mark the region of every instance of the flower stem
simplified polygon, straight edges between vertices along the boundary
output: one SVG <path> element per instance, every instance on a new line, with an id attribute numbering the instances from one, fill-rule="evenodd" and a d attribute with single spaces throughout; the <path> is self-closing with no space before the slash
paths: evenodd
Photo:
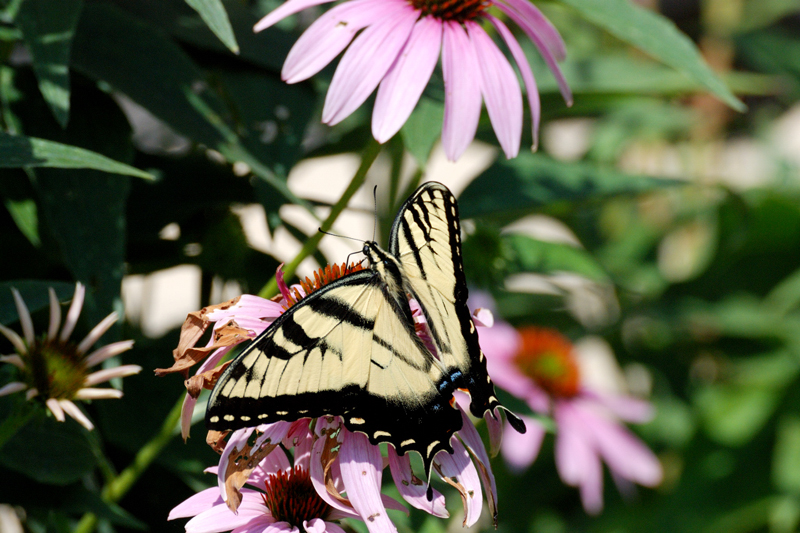
<path id="1" fill-rule="evenodd" d="M 116 503 L 123 497 L 177 433 L 176 429 L 179 422 L 183 400 L 183 396 L 181 396 L 164 421 L 158 433 L 139 450 L 131 464 L 106 484 L 101 492 L 101 497 L 104 502 Z M 98 520 L 96 515 L 92 513 L 85 513 L 73 531 L 77 533 L 91 533 L 95 529 Z"/>
<path id="2" fill-rule="evenodd" d="M 284 274 L 287 279 L 291 277 L 300 263 L 317 249 L 319 242 L 324 235 L 323 231 L 329 231 L 338 217 L 343 211 L 354 194 L 364 183 L 367 172 L 377 157 L 382 146 L 372 139 L 363 153 L 360 166 L 342 196 L 332 208 L 330 214 L 322 223 L 319 231 L 306 240 L 301 250 L 294 259 L 285 265 L 283 269 Z M 259 292 L 260 297 L 269 298 L 278 293 L 277 280 L 273 277 Z"/>

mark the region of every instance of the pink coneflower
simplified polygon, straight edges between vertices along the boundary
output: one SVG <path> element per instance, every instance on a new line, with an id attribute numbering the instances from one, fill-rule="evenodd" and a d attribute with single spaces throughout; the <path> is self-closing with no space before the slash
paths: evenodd
<path id="1" fill-rule="evenodd" d="M 124 377 L 139 373 L 142 367 L 136 365 L 122 365 L 89 373 L 89 368 L 132 348 L 133 340 L 120 341 L 102 347 L 90 353 L 86 353 L 117 320 L 117 313 L 112 313 L 104 319 L 78 344 L 68 340 L 76 324 L 82 308 L 85 292 L 84 286 L 78 283 L 60 334 L 61 308 L 53 288 L 49 288 L 50 310 L 50 320 L 47 335 L 36 338 L 30 313 L 18 290 L 12 289 L 24 337 L 0 324 L 0 331 L 14 346 L 17 354 L 0 356 L 0 361 L 13 365 L 18 369 L 19 380 L 11 382 L 0 388 L 0 396 L 25 391 L 27 399 L 41 401 L 58 421 L 64 421 L 66 413 L 90 431 L 94 425 L 73 401 L 122 398 L 123 392 L 113 388 L 95 388 L 94 386 L 118 377 Z"/>
<path id="2" fill-rule="evenodd" d="M 581 371 L 572 344 L 555 330 L 528 327 L 517 330 L 505 323 L 497 322 L 492 328 L 481 330 L 480 343 L 487 356 L 489 372 L 498 386 L 525 400 L 534 412 L 553 416 L 557 427 L 555 450 L 556 465 L 563 482 L 579 488 L 584 509 L 591 514 L 599 513 L 603 506 L 603 482 L 602 461 L 607 464 L 615 481 L 625 491 L 632 482 L 651 487 L 658 485 L 662 478 L 661 465 L 653 453 L 619 421 L 642 423 L 652 418 L 652 407 L 648 402 L 631 397 L 592 390 L 581 381 Z M 503 456 L 514 470 L 524 470 L 535 460 L 546 432 L 542 424 L 533 418 L 522 416 L 528 430 L 524 435 L 509 431 L 502 445 Z"/>
<path id="3" fill-rule="evenodd" d="M 536 7 L 527 0 L 348 0 L 329 10 L 311 25 L 293 46 L 283 66 L 282 77 L 287 83 L 295 83 L 313 76 L 347 48 L 336 70 L 326 97 L 322 117 L 324 123 L 334 125 L 352 113 L 378 88 L 372 120 L 372 135 L 382 144 L 396 134 L 411 114 L 431 76 L 440 56 L 445 87 L 444 119 L 442 137 L 445 154 L 453 162 L 464 152 L 476 133 L 483 99 L 500 145 L 508 159 L 519 153 L 523 117 L 522 97 L 516 73 L 504 54 L 482 27 L 484 21 L 491 24 L 505 43 L 518 68 L 527 90 L 535 148 L 537 144 L 540 115 L 540 101 L 533 73 L 518 42 L 504 23 L 489 12 L 493 6 L 524 31 L 537 47 L 557 80 L 564 98 L 571 106 L 572 96 L 556 62 L 565 58 L 565 46 L 558 32 Z M 254 31 L 264 30 L 286 17 L 312 6 L 328 3 L 333 0 L 289 0 L 256 24 Z"/>

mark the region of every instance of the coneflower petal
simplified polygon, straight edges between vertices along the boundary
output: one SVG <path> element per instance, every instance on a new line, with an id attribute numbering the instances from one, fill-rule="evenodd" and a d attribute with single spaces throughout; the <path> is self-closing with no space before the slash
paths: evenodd
<path id="1" fill-rule="evenodd" d="M 47 341 L 53 341 L 56 337 L 60 326 L 61 316 L 61 307 L 54 289 L 52 287 L 48 289 L 50 308 L 50 316 L 47 337 Z"/>
<path id="2" fill-rule="evenodd" d="M 85 353 L 90 347 L 96 343 L 99 339 L 118 319 L 118 315 L 116 312 L 112 312 L 93 328 L 89 333 L 79 344 L 77 348 L 78 353 Z"/>
<path id="3" fill-rule="evenodd" d="M 95 372 L 85 377 L 84 384 L 85 387 L 90 387 L 99 383 L 105 382 L 117 377 L 124 377 L 137 374 L 143 369 L 137 365 L 122 365 L 120 366 L 106 369 Z"/>
<path id="4" fill-rule="evenodd" d="M 81 311 L 85 294 L 85 286 L 79 282 L 76 285 L 75 292 L 62 329 L 59 339 L 60 341 L 64 342 L 68 339 L 75 327 Z"/>
<path id="5" fill-rule="evenodd" d="M 12 382 L 7 384 L 0 388 L 0 396 L 4 396 L 8 395 L 25 390 L 28 386 L 24 383 L 20 382 Z"/>
<path id="6" fill-rule="evenodd" d="M 126 340 L 124 341 L 120 341 L 104 346 L 96 350 L 87 356 L 84 361 L 87 368 L 94 366 L 112 357 L 131 349 L 134 344 L 134 340 Z"/>
<path id="7" fill-rule="evenodd" d="M 399 9 L 393 12 L 393 16 L 387 17 L 371 25 L 356 37 L 340 61 L 328 90 L 322 114 L 322 122 L 333 126 L 348 116 L 360 106 L 376 88 L 407 42 L 419 13 L 408 5 L 405 9 Z"/>
<path id="8" fill-rule="evenodd" d="M 544 46 L 550 51 L 557 60 L 562 61 L 566 58 L 566 47 L 564 42 L 558 31 L 533 3 L 528 0 L 501 0 L 517 11 L 525 18 L 540 37 Z"/>
<path id="9" fill-rule="evenodd" d="M 450 441 L 454 450 L 452 454 L 446 453 L 438 453 L 435 460 L 443 480 L 452 485 L 461 493 L 465 514 L 463 526 L 469 527 L 475 524 L 479 518 L 482 510 L 482 493 L 480 480 L 477 470 L 471 460 L 468 452 L 459 439 L 455 438 Z"/>
<path id="10" fill-rule="evenodd" d="M 62 407 L 58 401 L 54 398 L 50 398 L 45 401 L 46 405 L 50 410 L 58 422 L 65 422 L 65 416 Z"/>
<path id="11" fill-rule="evenodd" d="M 28 346 L 32 346 L 35 340 L 33 325 L 29 311 L 25 303 L 17 289 L 11 288 L 19 318 L 23 331 L 24 336 Z"/>
<path id="12" fill-rule="evenodd" d="M 24 355 L 28 353 L 25 343 L 21 337 L 14 331 L 0 324 L 0 332 L 11 342 L 15 349 L 19 354 Z"/>
<path id="13" fill-rule="evenodd" d="M 93 430 L 94 427 L 92 423 L 88 418 L 75 404 L 68 400 L 60 400 L 59 403 L 64 412 L 69 415 L 89 431 Z"/>
<path id="14" fill-rule="evenodd" d="M 442 143 L 447 158 L 452 161 L 457 160 L 470 144 L 477 130 L 481 107 L 481 95 L 480 84 L 474 73 L 474 68 L 477 63 L 477 58 L 471 42 L 461 24 L 449 21 L 443 24 L 442 65 L 445 89 L 444 119 L 442 133 Z"/>
<path id="15" fill-rule="evenodd" d="M 481 79 L 481 87 L 488 114 L 499 143 L 508 159 L 515 157 L 519 151 L 522 127 L 522 97 L 516 75 L 510 64 L 494 42 L 478 24 L 468 21 L 465 25 L 476 52 Z"/>
<path id="16" fill-rule="evenodd" d="M 11 364 L 21 370 L 25 368 L 25 364 L 20 356 L 16 354 L 12 355 L 0 356 L 0 362 L 5 363 Z"/>
<path id="17" fill-rule="evenodd" d="M 119 390 L 111 388 L 84 388 L 77 391 L 74 396 L 74 399 L 81 400 L 112 399 L 117 399 L 122 398 L 123 392 Z"/>
<path id="18" fill-rule="evenodd" d="M 538 134 L 540 121 L 541 109 L 540 97 L 533 73 L 522 49 L 516 39 L 507 27 L 503 22 L 487 13 L 486 17 L 495 27 L 507 45 L 519 69 L 522 79 L 525 84 L 531 116 L 533 142 L 531 147 L 535 151 L 538 147 Z"/>
<path id="19" fill-rule="evenodd" d="M 289 16 L 311 7 L 331 2 L 335 0 L 288 0 L 257 22 L 252 31 L 259 32 L 270 27 L 281 20 Z"/>
<path id="20" fill-rule="evenodd" d="M 372 120 L 372 134 L 379 143 L 385 142 L 397 133 L 411 114 L 428 82 L 438 61 L 441 49 L 442 31 L 442 22 L 429 16 L 418 20 L 404 48 L 381 83 L 377 93 Z"/>

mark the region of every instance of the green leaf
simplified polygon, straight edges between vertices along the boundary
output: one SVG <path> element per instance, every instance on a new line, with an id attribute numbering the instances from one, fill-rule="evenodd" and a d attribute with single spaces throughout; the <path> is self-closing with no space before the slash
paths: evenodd
<path id="1" fill-rule="evenodd" d="M 43 139 L 18 135 L 10 135 L 0 131 L 0 168 L 41 167 L 83 169 L 93 169 L 109 173 L 138 177 L 151 180 L 155 177 L 146 172 L 114 160 L 92 151 L 81 148 Z"/>
<path id="2" fill-rule="evenodd" d="M 34 70 L 38 80 L 40 91 L 50 107 L 57 121 L 62 127 L 66 127 L 69 118 L 70 96 L 69 62 L 72 41 L 83 4 L 82 0 L 30 0 L 22 3 L 16 19 L 30 52 Z"/>
<path id="3" fill-rule="evenodd" d="M 700 390 L 695 398 L 695 405 L 704 422 L 709 436 L 718 442 L 730 446 L 741 446 L 750 441 L 760 430 L 773 413 L 778 404 L 782 392 L 758 387 L 742 387 L 726 385 L 711 385 Z"/>
<path id="4" fill-rule="evenodd" d="M 69 417 L 65 422 L 59 422 L 51 417 L 41 416 L 26 425 L 10 440 L 5 445 L 0 456 L 0 464 L 7 468 L 21 473 L 40 483 L 59 485 L 66 485 L 77 481 L 94 469 L 96 460 L 86 434 L 87 430 Z"/>
<path id="5" fill-rule="evenodd" d="M 214 33 L 225 45 L 231 52 L 238 54 L 239 50 L 229 18 L 224 6 L 220 0 L 186 0 L 187 4 L 197 11 L 203 20 Z"/>
<path id="6" fill-rule="evenodd" d="M 443 102 L 428 98 L 423 96 L 409 118 L 403 126 L 400 132 L 405 146 L 423 168 L 427 164 L 432 148 L 440 136 L 442 127 L 444 111 Z"/>
<path id="7" fill-rule="evenodd" d="M 800 418 L 792 415 L 784 415 L 778 425 L 773 460 L 772 479 L 778 489 L 789 492 L 800 493 Z"/>
<path id="8" fill-rule="evenodd" d="M 7 325 L 18 321 L 18 314 L 11 290 L 13 288 L 17 289 L 22 297 L 29 311 L 33 313 L 49 305 L 48 288 L 52 287 L 55 291 L 58 299 L 63 302 L 70 299 L 75 289 L 75 284 L 58 281 L 24 280 L 0 282 L 0 324 Z"/>
<path id="9" fill-rule="evenodd" d="M 567 244 L 542 241 L 520 234 L 508 234 L 502 238 L 514 253 L 514 265 L 512 269 L 517 272 L 532 272 L 548 274 L 559 272 L 571 272 L 595 281 L 606 282 L 610 279 L 601 265 L 584 249 Z"/>
<path id="10" fill-rule="evenodd" d="M 625 174 L 615 170 L 608 170 L 584 163 L 563 163 L 540 154 L 523 153 L 513 160 L 497 162 L 469 184 L 459 199 L 461 217 L 466 218 L 487 216 L 512 217 L 561 202 L 571 202 L 602 199 L 617 195 L 641 193 L 677 185 L 681 183 L 675 180 Z"/>
<path id="11" fill-rule="evenodd" d="M 11 199 L 5 199 L 5 205 L 9 213 L 17 226 L 29 241 L 36 247 L 41 246 L 41 241 L 38 231 L 38 217 L 36 205 L 32 199 L 28 199 L 16 201 Z"/>
<path id="12" fill-rule="evenodd" d="M 606 30 L 620 39 L 638 48 L 660 61 L 691 76 L 724 102 L 737 111 L 744 112 L 746 107 L 730 90 L 725 84 L 707 65 L 696 47 L 688 37 L 677 29 L 673 23 L 664 17 L 640 6 L 630 0 L 561 0 L 561 2 L 571 6 L 580 12 L 582 16 Z"/>

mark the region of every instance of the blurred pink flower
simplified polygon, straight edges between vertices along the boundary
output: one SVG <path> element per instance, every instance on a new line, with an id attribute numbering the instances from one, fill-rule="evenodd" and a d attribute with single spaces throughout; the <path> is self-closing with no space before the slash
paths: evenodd
<path id="1" fill-rule="evenodd" d="M 0 396 L 25 391 L 27 400 L 40 399 L 58 421 L 65 422 L 65 415 L 69 415 L 88 430 L 93 430 L 93 423 L 73 401 L 119 398 L 123 395 L 122 391 L 112 388 L 97 388 L 93 386 L 113 379 L 138 374 L 142 368 L 137 365 L 124 365 L 107 368 L 89 373 L 89 368 L 131 349 L 135 343 L 131 340 L 115 342 L 86 353 L 118 319 L 117 313 L 113 312 L 96 325 L 82 341 L 76 344 L 69 339 L 77 323 L 84 302 L 85 288 L 81 283 L 77 283 L 72 301 L 60 333 L 61 319 L 61 307 L 54 290 L 49 288 L 50 318 L 47 335 L 36 339 L 30 312 L 17 289 L 12 290 L 24 337 L 0 324 L 0 331 L 12 344 L 16 351 L 13 355 L 0 355 L 0 362 L 11 364 L 18 369 L 20 379 L 0 387 Z"/>
<path id="2" fill-rule="evenodd" d="M 556 424 L 555 460 L 560 476 L 565 483 L 579 488 L 584 509 L 591 514 L 598 514 L 603 509 L 603 482 L 602 461 L 607 464 L 615 481 L 622 491 L 627 491 L 632 482 L 651 487 L 657 486 L 662 480 L 662 468 L 656 456 L 620 422 L 646 423 L 653 415 L 652 406 L 646 401 L 627 396 L 604 393 L 590 389 L 581 382 L 580 370 L 570 342 L 554 330 L 530 327 L 517 330 L 508 324 L 499 321 L 491 328 L 480 330 L 480 344 L 487 356 L 489 372 L 497 385 L 525 401 L 534 412 L 553 416 Z M 527 428 L 526 434 L 508 431 L 502 443 L 503 455 L 510 467 L 517 470 L 524 470 L 536 459 L 546 431 L 543 425 L 534 418 L 522 416 Z"/>
<path id="3" fill-rule="evenodd" d="M 506 57 L 483 28 L 484 21 L 490 23 L 505 43 L 518 68 L 527 90 L 535 148 L 537 144 L 540 115 L 539 95 L 531 68 L 518 42 L 506 25 L 488 11 L 492 5 L 520 27 L 536 46 L 556 78 L 564 98 L 570 106 L 573 98 L 557 64 L 567 53 L 559 33 L 530 0 L 350 0 L 327 11 L 306 30 L 289 53 L 283 67 L 282 78 L 289 83 L 301 82 L 317 73 L 347 48 L 334 74 L 323 108 L 322 122 L 333 125 L 348 117 L 378 88 L 372 119 L 372 134 L 381 144 L 397 133 L 411 114 L 430 78 L 441 54 L 445 93 L 442 141 L 447 158 L 454 161 L 464 152 L 476 133 L 483 99 L 500 145 L 508 159 L 518 155 L 522 129 L 523 102 L 516 73 Z M 288 0 L 256 24 L 254 31 L 260 31 L 297 12 L 333 0 Z"/>

